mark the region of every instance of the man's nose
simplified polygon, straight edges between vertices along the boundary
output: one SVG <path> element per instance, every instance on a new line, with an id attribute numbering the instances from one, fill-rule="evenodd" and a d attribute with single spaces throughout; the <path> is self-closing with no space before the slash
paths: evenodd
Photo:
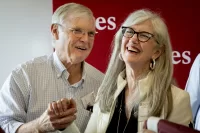
<path id="1" fill-rule="evenodd" d="M 82 34 L 81 41 L 87 42 L 89 39 L 89 37 L 87 32 L 83 32 Z"/>

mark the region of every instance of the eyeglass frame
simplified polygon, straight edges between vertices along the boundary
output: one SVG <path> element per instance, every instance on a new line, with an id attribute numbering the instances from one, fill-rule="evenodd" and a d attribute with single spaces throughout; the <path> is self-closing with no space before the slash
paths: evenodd
<path id="1" fill-rule="evenodd" d="M 68 30 L 72 31 L 73 35 L 74 35 L 79 38 L 83 37 L 83 35 L 85 35 L 86 31 L 80 28 L 77 27 L 77 28 L 71 28 L 72 27 L 68 28 Z M 93 31 L 87 32 L 88 35 L 90 38 L 94 38 L 96 34 L 98 33 L 96 30 L 94 33 Z M 62 24 L 56 23 L 55 24 L 65 28 L 67 28 L 67 27 L 63 26 Z M 77 33 L 77 32 L 80 32 L 80 33 Z M 91 33 L 93 33 L 91 34 Z M 92 36 L 91 35 L 92 35 Z"/>
<path id="2" fill-rule="evenodd" d="M 153 39 L 155 35 L 151 33 L 144 31 L 140 32 L 136 32 L 133 28 L 125 26 L 120 27 L 122 28 L 122 35 L 127 38 L 132 38 L 134 35 L 135 33 L 137 35 L 137 39 L 141 42 L 146 42 L 150 40 L 152 37 Z M 151 36 L 146 36 L 148 39 L 146 41 L 142 41 L 140 40 L 138 35 L 142 33 L 144 33 L 149 35 Z M 125 31 L 127 31 L 123 29 L 127 29 L 127 28 L 131 29 L 133 32 L 134 33 L 130 36 L 125 36 Z M 159 43 L 155 38 L 156 43 L 158 43 L 159 45 Z"/>

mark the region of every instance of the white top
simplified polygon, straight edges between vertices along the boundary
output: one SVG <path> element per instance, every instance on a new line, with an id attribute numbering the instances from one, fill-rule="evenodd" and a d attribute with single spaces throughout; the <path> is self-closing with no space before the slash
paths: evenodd
<path id="1" fill-rule="evenodd" d="M 93 110 L 93 112 L 86 128 L 85 133 L 106 133 L 106 131 L 108 127 L 113 116 L 114 110 L 115 110 L 116 102 L 117 98 L 121 92 L 125 87 L 127 84 L 127 82 L 125 78 L 124 79 L 125 71 L 124 71 L 119 74 L 117 81 L 117 86 L 116 90 L 114 94 L 114 97 L 110 112 L 102 113 L 99 104 L 99 102 L 95 103 Z M 187 126 L 188 126 L 192 119 L 192 113 L 190 105 L 189 94 L 185 91 L 172 85 L 171 87 L 173 103 L 172 106 L 172 111 L 170 115 L 167 119 L 168 120 L 172 122 Z M 145 92 L 150 89 L 148 85 L 152 78 L 152 74 L 150 73 L 149 73 L 146 78 L 140 80 L 138 84 L 141 97 L 143 95 L 144 95 Z M 139 127 L 138 126 L 138 131 L 142 130 L 144 122 L 149 118 L 145 118 L 141 120 L 138 119 L 138 123 Z M 164 118 L 165 115 L 166 117 L 167 111 L 163 108 L 160 118 Z M 139 110 L 138 115 L 141 111 L 143 110 Z M 147 99 L 144 101 L 148 101 L 148 97 Z"/>

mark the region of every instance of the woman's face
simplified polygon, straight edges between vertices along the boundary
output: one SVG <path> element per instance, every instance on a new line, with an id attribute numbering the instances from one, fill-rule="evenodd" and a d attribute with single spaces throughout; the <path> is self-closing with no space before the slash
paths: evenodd
<path id="1" fill-rule="evenodd" d="M 154 35 L 153 31 L 153 27 L 150 21 L 144 21 L 142 23 L 130 26 L 129 28 L 125 28 L 124 31 L 125 31 L 122 41 L 121 51 L 123 59 L 126 65 L 130 65 L 132 67 L 144 69 L 148 69 L 149 67 L 150 61 L 159 57 L 161 53 L 161 50 L 156 47 L 157 45 L 157 43 L 154 37 L 152 36 Z M 131 38 L 131 34 L 133 35 Z"/>

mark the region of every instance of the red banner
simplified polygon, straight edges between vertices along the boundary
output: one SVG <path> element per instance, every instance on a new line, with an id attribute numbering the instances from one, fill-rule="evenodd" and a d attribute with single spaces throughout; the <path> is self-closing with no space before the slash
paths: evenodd
<path id="1" fill-rule="evenodd" d="M 199 41 L 200 37 L 200 24 L 199 7 L 198 0 L 194 0 L 190 1 L 182 0 L 168 0 L 164 1 L 158 0 L 132 0 L 114 1 L 112 0 L 104 2 L 102 1 L 95 1 L 91 2 L 90 0 L 75 0 L 71 1 L 67 0 L 53 0 L 53 12 L 61 5 L 70 2 L 74 2 L 82 4 L 88 7 L 93 11 L 96 18 L 96 28 L 99 33 L 98 34 L 95 39 L 94 47 L 92 52 L 86 61 L 88 62 L 103 72 L 105 72 L 110 54 L 111 42 L 116 31 L 120 28 L 121 24 L 130 13 L 137 9 L 145 8 L 150 9 L 159 13 L 165 20 L 168 27 L 171 39 L 173 51 L 174 76 L 179 86 L 184 89 L 189 73 L 192 64 L 195 58 L 200 51 L 200 45 Z"/>

